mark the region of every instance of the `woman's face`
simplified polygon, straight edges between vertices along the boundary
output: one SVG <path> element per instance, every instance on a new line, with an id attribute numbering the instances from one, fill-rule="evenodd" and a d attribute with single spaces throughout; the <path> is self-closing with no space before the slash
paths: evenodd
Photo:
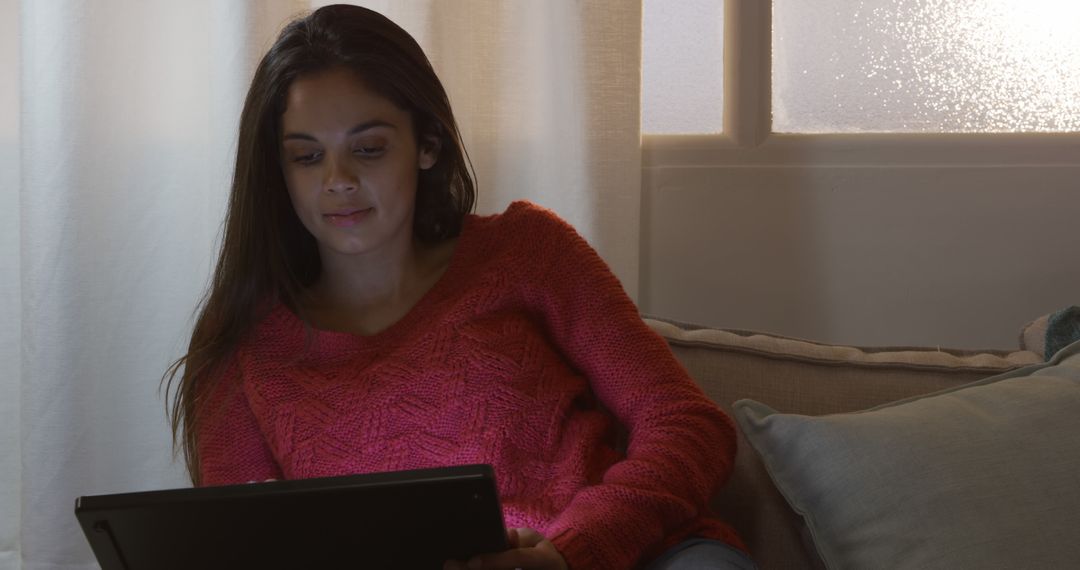
<path id="1" fill-rule="evenodd" d="M 297 78 L 289 88 L 282 124 L 281 154 L 284 177 L 292 203 L 300 220 L 317 241 L 322 255 L 338 254 L 350 255 L 374 252 L 396 240 L 411 240 L 413 217 L 419 170 L 433 167 L 438 153 L 436 138 L 421 146 L 416 139 L 410 114 L 368 88 L 352 70 L 337 68 Z"/>

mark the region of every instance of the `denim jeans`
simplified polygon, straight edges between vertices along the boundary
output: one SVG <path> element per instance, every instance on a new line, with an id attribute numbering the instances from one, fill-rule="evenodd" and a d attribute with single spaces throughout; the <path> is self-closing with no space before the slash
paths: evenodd
<path id="1" fill-rule="evenodd" d="M 686 540 L 674 546 L 645 568 L 648 570 L 699 570 L 714 569 L 737 570 L 756 570 L 757 566 L 745 553 L 725 543 L 715 540 L 695 537 Z"/>

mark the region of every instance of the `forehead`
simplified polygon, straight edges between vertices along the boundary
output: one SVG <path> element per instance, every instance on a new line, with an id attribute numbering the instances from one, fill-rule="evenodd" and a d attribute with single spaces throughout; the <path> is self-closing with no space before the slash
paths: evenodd
<path id="1" fill-rule="evenodd" d="M 287 92 L 282 123 L 285 132 L 296 130 L 310 131 L 348 129 L 358 123 L 378 119 L 399 127 L 408 125 L 410 115 L 390 100 L 369 87 L 356 72 L 343 68 L 334 68 L 302 76 L 293 81 Z"/>

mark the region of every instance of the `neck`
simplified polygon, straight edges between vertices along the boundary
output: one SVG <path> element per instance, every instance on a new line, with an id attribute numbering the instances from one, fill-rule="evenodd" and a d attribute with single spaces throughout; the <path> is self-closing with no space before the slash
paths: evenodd
<path id="1" fill-rule="evenodd" d="M 327 251 L 320 251 L 322 266 L 320 277 L 313 290 L 316 304 L 322 307 L 331 307 L 337 310 L 360 309 L 379 305 L 394 304 L 408 297 L 415 283 L 421 280 L 422 267 L 420 249 L 413 238 L 399 241 L 372 253 L 360 255 L 343 255 Z"/>
<path id="2" fill-rule="evenodd" d="M 306 319 L 320 329 L 367 335 L 378 333 L 400 320 L 438 280 L 449 265 L 456 239 L 429 246 L 415 240 L 411 233 L 407 236 L 383 245 L 376 250 L 365 254 L 343 255 L 320 248 L 322 270 L 318 281 L 309 289 L 307 297 L 302 303 Z"/>

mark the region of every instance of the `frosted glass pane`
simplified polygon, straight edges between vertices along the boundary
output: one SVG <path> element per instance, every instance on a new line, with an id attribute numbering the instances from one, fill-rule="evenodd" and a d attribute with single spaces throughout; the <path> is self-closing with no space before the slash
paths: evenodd
<path id="1" fill-rule="evenodd" d="M 723 89 L 723 0 L 643 0 L 643 25 L 642 128 L 644 133 L 661 134 L 697 134 L 718 133 L 722 131 Z"/>
<path id="2" fill-rule="evenodd" d="M 773 22 L 773 130 L 779 132 L 812 133 L 830 132 L 1080 132 L 1080 3 L 1075 0 L 775 0 Z"/>

